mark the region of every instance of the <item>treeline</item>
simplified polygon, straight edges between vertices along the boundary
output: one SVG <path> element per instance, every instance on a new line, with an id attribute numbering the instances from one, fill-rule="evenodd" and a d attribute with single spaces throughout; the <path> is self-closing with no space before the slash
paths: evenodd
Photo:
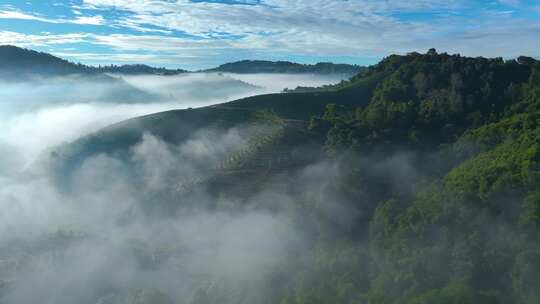
<path id="1" fill-rule="evenodd" d="M 330 104 L 323 117 L 313 119 L 314 127 L 319 122 L 331 125 L 328 145 L 332 148 L 338 148 L 363 142 L 367 144 L 380 143 L 385 141 L 430 144 L 449 142 L 456 139 L 465 129 L 501 119 L 512 104 L 516 105 L 522 98 L 523 86 L 528 85 L 533 70 L 531 64 L 522 64 L 515 60 L 505 61 L 501 58 L 491 59 L 462 57 L 458 55 L 437 54 L 433 51 L 425 55 L 414 53 L 407 56 L 390 56 L 377 65 L 370 68 L 364 77 L 371 77 L 376 74 L 388 75 L 378 84 L 368 105 L 354 108 Z"/>
<path id="2" fill-rule="evenodd" d="M 181 69 L 171 69 L 152 67 L 147 65 L 141 64 L 117 65 L 112 64 L 107 66 L 99 66 L 92 69 L 94 69 L 101 73 L 115 73 L 129 75 L 158 75 L 169 76 L 182 74 L 188 71 Z"/>
<path id="3" fill-rule="evenodd" d="M 16 78 L 23 78 L 26 74 L 39 75 L 45 75 L 60 76 L 72 74 L 96 74 L 97 72 L 90 67 L 80 64 L 76 64 L 49 54 L 26 49 L 19 48 L 14 46 L 6 45 L 0 47 L 0 77 L 10 80 L 16 80 Z"/>
<path id="4" fill-rule="evenodd" d="M 30 50 L 8 45 L 0 46 L 0 76 L 9 80 L 19 77 L 23 78 L 27 75 L 50 76 L 62 76 L 74 74 L 89 75 L 96 75 L 104 73 L 115 73 L 131 75 L 175 75 L 187 72 L 181 69 L 175 69 L 157 68 L 142 64 L 124 65 L 113 65 L 93 67 L 79 63 L 74 63 L 57 57 L 47 53 Z"/>
<path id="5" fill-rule="evenodd" d="M 301 64 L 285 61 L 275 61 L 277 62 L 258 60 L 244 60 L 235 62 L 223 64 L 216 68 L 205 70 L 205 72 L 218 72 L 241 73 L 271 73 L 294 74 L 310 73 L 315 74 L 333 74 L 354 75 L 364 70 L 366 68 L 355 65 L 343 64 L 336 64 L 327 62 L 323 62 L 312 65 L 308 64 Z"/>
<path id="6" fill-rule="evenodd" d="M 90 75 L 104 73 L 114 73 L 130 75 L 162 75 L 169 76 L 190 72 L 183 69 L 169 69 L 161 67 L 154 67 L 143 64 L 137 64 L 92 66 L 70 62 L 47 53 L 30 50 L 8 45 L 0 45 L 0 76 L 7 79 L 23 78 L 28 75 L 47 76 L 62 76 L 74 74 Z M 200 71 L 201 72 L 259 73 L 287 73 L 298 74 L 303 73 L 352 76 L 365 70 L 365 67 L 346 64 L 337 64 L 326 62 L 313 65 L 280 61 L 276 62 L 256 60 L 256 61 L 246 60 L 224 64 L 216 68 Z"/>

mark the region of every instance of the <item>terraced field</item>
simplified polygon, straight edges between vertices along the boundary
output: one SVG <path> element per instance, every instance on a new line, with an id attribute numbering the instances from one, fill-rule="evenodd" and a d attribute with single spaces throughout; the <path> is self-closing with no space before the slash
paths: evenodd
<path id="1" fill-rule="evenodd" d="M 307 122 L 299 120 L 283 120 L 284 125 L 278 133 L 269 137 L 260 145 L 255 148 L 252 153 L 246 155 L 237 165 L 223 168 L 217 172 L 208 182 L 207 190 L 213 193 L 237 199 L 247 199 L 251 195 L 259 193 L 268 187 L 285 193 L 294 182 L 294 177 L 297 171 L 320 157 L 321 147 L 320 143 L 314 140 L 307 128 Z"/>
<path id="2" fill-rule="evenodd" d="M 283 191 L 287 191 L 295 172 L 320 157 L 321 147 L 320 142 L 314 134 L 307 129 L 308 122 L 303 120 L 287 119 L 280 119 L 271 123 L 252 122 L 250 128 L 258 129 L 246 140 L 246 144 L 232 151 L 212 170 L 202 175 L 179 181 L 176 185 L 176 190 L 180 196 L 201 186 L 214 195 L 222 197 L 231 197 L 235 199 L 247 199 L 252 195 L 260 192 L 266 187 L 277 187 Z M 256 111 L 252 109 L 219 105 L 211 107 L 215 113 L 221 113 L 221 117 L 213 123 L 211 127 L 221 127 L 230 124 L 232 114 L 237 116 L 239 111 L 251 115 Z"/>

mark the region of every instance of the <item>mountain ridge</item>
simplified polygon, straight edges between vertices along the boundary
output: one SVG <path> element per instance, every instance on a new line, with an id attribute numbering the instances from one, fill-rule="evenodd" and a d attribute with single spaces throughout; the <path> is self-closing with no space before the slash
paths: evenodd
<path id="1" fill-rule="evenodd" d="M 48 53 L 40 52 L 11 45 L 0 45 L 0 70 L 7 78 L 12 77 L 15 73 L 22 74 L 55 75 L 83 74 L 90 75 L 104 73 L 131 75 L 151 75 L 172 76 L 186 73 L 209 72 L 254 73 L 270 73 L 319 74 L 323 75 L 334 74 L 347 75 L 351 76 L 364 70 L 365 68 L 357 65 L 337 64 L 326 62 L 312 65 L 281 61 L 276 62 L 260 60 L 246 60 L 229 63 L 210 69 L 195 71 L 189 71 L 182 69 L 170 69 L 162 67 L 155 67 L 144 64 L 107 65 L 91 66 L 78 63 L 74 63 Z"/>
<path id="2" fill-rule="evenodd" d="M 365 68 L 357 65 L 341 64 L 336 64 L 328 62 L 321 62 L 314 64 L 301 64 L 288 61 L 277 61 L 255 60 L 243 60 L 239 61 L 233 62 L 223 64 L 215 68 L 202 70 L 204 72 L 214 72 L 245 73 L 282 73 L 303 74 L 307 73 L 318 74 L 336 74 L 353 75 L 362 72 Z"/>

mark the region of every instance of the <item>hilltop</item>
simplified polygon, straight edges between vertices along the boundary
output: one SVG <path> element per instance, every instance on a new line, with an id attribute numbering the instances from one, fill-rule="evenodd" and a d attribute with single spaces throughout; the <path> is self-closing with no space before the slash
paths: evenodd
<path id="1" fill-rule="evenodd" d="M 142 64 L 122 65 L 114 65 L 94 67 L 78 63 L 74 63 L 47 53 L 21 48 L 9 45 L 2 45 L 0 48 L 0 76 L 3 75 L 3 78 L 10 78 L 14 79 L 28 75 L 53 76 L 62 76 L 75 74 L 86 75 L 93 75 L 107 73 L 131 75 L 176 75 L 188 72 L 181 69 L 175 69 L 157 68 Z"/>
<path id="2" fill-rule="evenodd" d="M 81 64 L 76 64 L 47 53 L 39 52 L 8 45 L 4 45 L 0 47 L 0 77 L 10 80 L 15 80 L 18 78 L 23 78 L 30 74 L 47 76 L 51 75 L 56 76 L 63 76 L 73 74 L 79 74 L 90 75 L 98 73 L 91 68 Z"/>
<path id="3" fill-rule="evenodd" d="M 287 61 L 279 61 L 275 62 L 271 61 L 253 60 L 244 60 L 235 62 L 223 64 L 218 67 L 206 70 L 203 72 L 221 72 L 245 74 L 250 73 L 266 73 L 299 74 L 332 74 L 355 75 L 363 71 L 366 68 L 355 65 L 329 63 L 325 62 L 312 65 L 295 63 Z"/>
<path id="4" fill-rule="evenodd" d="M 162 67 L 160 68 L 150 66 L 143 64 L 130 64 L 128 65 L 114 65 L 94 67 L 93 69 L 98 72 L 105 73 L 119 74 L 128 75 L 153 75 L 170 76 L 182 74 L 189 72 L 182 69 L 167 69 Z"/>

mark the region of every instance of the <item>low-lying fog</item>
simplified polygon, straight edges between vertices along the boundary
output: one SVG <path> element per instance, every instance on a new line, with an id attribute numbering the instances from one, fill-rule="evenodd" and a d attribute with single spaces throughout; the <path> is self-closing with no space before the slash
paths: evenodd
<path id="1" fill-rule="evenodd" d="M 325 85 L 338 83 L 345 78 L 343 75 L 325 75 L 303 74 L 279 74 L 278 78 L 275 74 L 268 74 L 264 73 L 258 74 L 236 74 L 226 73 L 225 75 L 232 77 L 232 78 L 264 88 L 269 92 L 280 92 L 286 88 L 290 89 L 294 89 L 299 86 L 304 87 L 319 87 Z"/>
<path id="2" fill-rule="evenodd" d="M 38 79 L 34 81 L 21 83 L 1 82 L 0 99 L 0 149 L 16 150 L 18 155 L 26 165 L 45 149 L 66 141 L 71 141 L 80 136 L 117 122 L 134 117 L 174 109 L 183 109 L 191 107 L 200 107 L 260 94 L 281 92 L 285 88 L 295 88 L 299 86 L 319 86 L 325 84 L 336 83 L 341 80 L 341 76 L 295 75 L 275 74 L 242 74 L 193 73 L 175 76 L 125 76 L 111 75 L 112 79 L 91 79 L 74 76 L 50 79 Z M 0 159 L 0 169 L 2 164 L 6 160 Z"/>
<path id="3" fill-rule="evenodd" d="M 275 85 L 285 78 L 289 87 L 314 84 L 321 80 L 314 76 L 244 75 L 236 77 L 213 74 L 191 74 L 172 77 L 147 76 L 123 77 L 124 81 L 86 81 L 78 78 L 46 80 L 38 80 L 34 83 L 4 84 L 0 94 L 0 257 L 0 303 L 100 304 L 123 303 L 160 304 L 183 303 L 266 303 L 271 297 L 267 284 L 286 283 L 278 276 L 286 274 L 293 265 L 289 257 L 297 254 L 306 238 L 293 223 L 292 199 L 271 188 L 263 189 L 252 199 L 253 204 L 270 208 L 247 208 L 225 198 L 217 202 L 205 190 L 197 191 L 173 201 L 164 194 L 181 181 L 199 176 L 210 166 L 215 167 L 233 151 L 245 145 L 253 127 L 237 127 L 227 130 L 193 130 L 192 137 L 176 147 L 151 134 L 146 134 L 139 143 L 130 149 L 126 160 L 110 155 L 95 155 L 87 158 L 69 177 L 70 188 L 54 179 L 62 172 L 53 169 L 23 174 L 18 173 L 44 150 L 61 142 L 68 141 L 109 124 L 135 116 L 171 109 L 203 106 L 255 94 L 281 91 L 281 87 Z M 149 216 L 144 212 L 146 207 L 168 203 L 182 206 L 173 214 Z M 310 181 L 302 185 L 307 189 L 321 189 L 326 179 L 317 179 L 315 172 L 330 174 L 331 167 L 307 172 Z M 133 101 L 125 85 L 138 88 L 150 98 L 147 102 Z M 204 298 L 220 293 L 226 296 L 215 300 Z"/>

